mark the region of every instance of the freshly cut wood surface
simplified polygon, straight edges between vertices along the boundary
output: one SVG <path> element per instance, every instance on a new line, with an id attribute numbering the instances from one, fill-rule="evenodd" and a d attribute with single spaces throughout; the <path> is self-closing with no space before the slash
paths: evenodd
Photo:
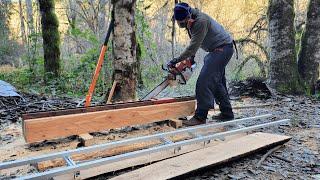
<path id="1" fill-rule="evenodd" d="M 112 156 L 128 152 L 130 152 L 158 145 L 162 143 L 159 139 L 150 141 L 143 142 L 127 145 L 116 147 L 109 149 L 90 153 L 80 154 L 76 154 L 71 156 L 72 159 L 77 162 L 82 161 L 80 162 L 86 161 L 97 158 L 106 157 Z M 39 171 L 44 171 L 50 168 L 57 167 L 66 165 L 64 159 L 54 159 L 56 160 L 45 161 L 37 163 L 37 167 Z M 192 138 L 192 134 L 184 133 L 168 137 L 171 141 L 175 142 L 184 140 Z M 209 128 L 207 129 L 198 131 L 198 135 L 204 136 L 224 131 L 220 128 Z M 132 163 L 125 163 L 120 166 L 109 166 L 114 168 L 109 168 L 105 169 L 105 172 L 110 172 L 107 170 L 113 169 L 109 171 L 114 171 L 122 169 L 122 167 L 126 168 L 131 167 Z M 246 135 L 246 133 L 239 133 L 239 134 L 228 136 L 224 139 L 229 140 L 240 137 Z M 147 159 L 143 159 L 148 161 L 142 164 L 153 162 L 160 159 L 154 158 L 156 159 L 151 158 Z M 185 147 L 179 152 L 188 152 L 192 151 L 192 148 Z M 93 138 L 92 144 L 97 144 L 106 143 Z M 203 143 L 195 145 L 196 149 L 204 148 Z M 216 140 L 204 147 L 208 147 L 212 145 L 221 140 Z M 169 150 L 170 154 L 166 153 L 166 158 L 171 157 L 173 151 Z M 141 165 L 140 163 L 135 165 Z M 149 134 L 143 134 L 146 135 L 151 135 Z M 154 156 L 149 156 L 152 157 Z M 124 162 L 126 161 L 121 161 Z"/>
<path id="2" fill-rule="evenodd" d="M 194 151 L 201 149 L 210 147 L 215 146 L 221 143 L 225 143 L 225 142 L 245 136 L 247 135 L 245 134 L 237 134 L 235 135 L 229 136 L 225 138 L 225 141 L 217 140 L 213 141 L 205 146 L 201 143 L 193 144 L 185 146 L 184 146 L 178 151 L 176 151 L 172 149 L 151 154 L 130 159 L 124 160 L 117 162 L 100 166 L 87 169 L 83 170 L 79 170 L 80 174 L 77 179 L 84 179 L 111 172 L 132 167 L 146 164 L 158 161 L 177 156 Z M 74 176 L 73 172 L 72 173 L 66 174 L 53 178 L 56 180 L 72 180 Z M 181 136 L 175 136 L 172 140 L 177 141 L 175 140 L 180 140 L 185 137 Z M 43 165 L 47 165 L 47 168 L 49 164 L 41 164 Z M 63 160 L 61 160 L 61 163 L 63 163 Z"/>
<path id="3" fill-rule="evenodd" d="M 211 147 L 199 150 L 192 152 L 176 157 L 158 162 L 130 172 L 113 178 L 114 180 L 141 179 L 151 180 L 155 179 L 159 180 L 163 179 L 167 179 L 179 176 L 208 166 L 217 165 L 231 161 L 240 158 L 258 151 L 264 149 L 272 147 L 290 141 L 291 137 L 280 135 L 271 134 L 265 133 L 256 133 L 252 134 Z"/>
<path id="4" fill-rule="evenodd" d="M 95 132 L 103 130 L 119 128 L 129 126 L 151 123 L 167 119 L 188 116 L 194 113 L 195 109 L 195 100 L 190 101 L 160 104 L 140 107 L 136 107 L 103 111 L 59 116 L 48 117 L 28 120 L 23 122 L 24 134 L 25 140 L 29 143 L 52 139 L 65 137 L 73 135 L 77 135 L 91 132 Z"/>

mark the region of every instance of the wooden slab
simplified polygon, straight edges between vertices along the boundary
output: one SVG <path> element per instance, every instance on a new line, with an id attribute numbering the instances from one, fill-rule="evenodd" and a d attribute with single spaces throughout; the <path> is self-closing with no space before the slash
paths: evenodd
<path id="1" fill-rule="evenodd" d="M 140 179 L 138 180 L 144 179 L 148 180 L 153 179 L 168 179 L 183 175 L 190 172 L 209 166 L 222 164 L 248 155 L 263 149 L 269 148 L 289 141 L 291 137 L 280 135 L 271 134 L 263 133 L 256 133 L 233 140 L 209 148 L 203 149 L 189 153 L 173 158 L 158 162 L 131 172 L 112 178 L 115 180 Z"/>
<path id="2" fill-rule="evenodd" d="M 152 147 L 158 145 L 162 143 L 160 140 L 153 140 L 151 141 L 143 142 L 127 145 L 125 145 L 101 151 L 94 152 L 81 154 L 72 155 L 71 157 L 74 161 L 78 162 L 82 162 L 102 157 L 108 157 L 116 155 L 123 153 L 130 152 L 147 148 Z M 44 171 L 50 168 L 58 167 L 63 166 L 65 165 L 65 161 L 62 159 L 57 159 L 53 160 L 40 162 L 36 164 L 36 168 L 40 171 Z M 184 134 L 180 134 L 168 137 L 170 141 L 176 142 L 192 138 L 191 134 L 186 133 L 182 133 Z M 198 131 L 198 135 L 200 135 L 204 136 L 220 132 L 223 130 L 220 128 L 209 128 L 207 129 Z M 122 166 L 127 168 L 131 167 L 132 163 L 124 163 L 124 165 L 120 166 L 115 166 L 117 168 L 111 171 L 120 170 Z M 242 134 L 237 134 L 233 136 L 229 136 L 226 138 L 227 140 L 246 135 L 246 133 L 240 133 Z M 93 138 L 94 144 L 98 144 L 105 143 L 107 142 L 97 141 L 96 143 L 95 138 Z M 152 160 L 152 157 L 147 163 L 153 162 L 158 160 Z M 104 172 L 108 172 L 110 168 L 106 168 Z M 183 148 L 184 151 L 185 149 L 189 152 L 189 148 Z M 198 149 L 203 147 L 201 146 L 196 146 L 198 147 Z M 88 169 L 89 174 L 91 172 L 96 172 L 94 171 L 89 171 Z M 151 135 L 149 134 L 144 134 L 144 136 L 147 135 Z M 202 144 L 204 143 L 199 143 Z M 211 145 L 210 143 L 209 146 Z"/>
<path id="3" fill-rule="evenodd" d="M 245 134 L 235 134 L 237 135 L 228 136 L 225 141 L 215 140 L 205 146 L 201 143 L 184 146 L 178 151 L 172 150 L 168 150 L 150 154 L 145 156 L 138 157 L 117 162 L 100 166 L 83 170 L 78 171 L 77 179 L 85 179 L 103 174 L 120 170 L 132 167 L 146 164 L 170 158 L 177 156 L 194 151 L 201 149 L 210 147 L 235 139 L 245 136 Z M 70 174 L 68 174 L 61 175 L 53 178 L 56 180 L 70 180 L 74 179 L 74 174 L 72 173 L 68 173 Z"/>
<path id="4" fill-rule="evenodd" d="M 77 135 L 91 132 L 95 132 L 103 130 L 119 128 L 127 126 L 131 126 L 151 123 L 172 118 L 177 118 L 192 115 L 195 110 L 195 100 L 179 102 L 152 105 L 148 106 L 119 109 L 85 113 L 77 114 L 72 114 L 60 116 L 47 117 L 27 120 L 29 121 L 24 121 L 23 126 L 25 140 L 29 143 L 42 141 L 45 140 L 65 137 L 73 135 Z"/>

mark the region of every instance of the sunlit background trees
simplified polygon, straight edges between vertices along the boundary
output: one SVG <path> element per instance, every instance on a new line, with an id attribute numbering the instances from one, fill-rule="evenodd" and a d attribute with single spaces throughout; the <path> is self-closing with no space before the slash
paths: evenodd
<path id="1" fill-rule="evenodd" d="M 55 95 L 84 96 L 88 88 L 99 54 L 99 50 L 104 39 L 111 16 L 112 6 L 112 0 L 59 0 L 45 1 L 44 3 L 55 2 L 55 8 L 45 16 L 42 10 L 41 3 L 32 0 L 20 1 L 2 0 L 0 6 L 0 65 L 0 78 L 13 84 L 21 90 L 36 93 L 43 93 Z M 186 0 L 190 5 L 206 12 L 226 27 L 238 44 L 239 50 L 239 59 L 232 59 L 227 69 L 228 80 L 239 80 L 251 77 L 268 78 L 273 67 L 279 65 L 271 63 L 274 58 L 271 52 L 275 52 L 271 45 L 273 39 L 268 38 L 270 28 L 268 24 L 270 20 L 270 9 L 275 1 L 260 0 Z M 163 79 L 164 73 L 161 69 L 161 64 L 179 54 L 187 44 L 189 39 L 185 31 L 172 24 L 172 10 L 176 1 L 172 0 L 137 0 L 135 4 L 133 18 L 136 46 L 135 55 L 138 60 L 137 69 L 138 97 L 144 94 Z M 319 22 L 319 12 L 315 18 L 313 12 L 319 11 L 319 2 L 315 0 L 310 0 L 309 12 L 307 17 L 308 0 L 292 0 L 292 24 L 289 17 L 284 17 L 286 22 L 293 26 L 287 34 L 292 41 L 291 46 L 292 53 L 289 60 L 293 64 L 299 64 L 299 70 L 304 82 L 298 91 L 305 91 L 305 87 L 310 94 L 313 90 L 312 86 L 319 76 L 318 66 L 313 66 L 312 75 L 303 72 L 305 61 L 310 62 L 309 57 L 318 57 L 318 52 L 309 52 L 310 43 L 309 39 L 315 38 L 312 32 L 316 30 L 319 43 Z M 114 59 L 116 58 L 111 45 L 108 50 L 96 90 L 96 97 L 103 97 L 108 91 L 114 78 Z M 197 71 L 190 81 L 188 85 L 175 88 L 164 92 L 163 96 L 177 96 L 194 94 L 194 86 L 205 52 L 199 51 L 196 58 L 198 65 Z M 44 26 L 45 19 L 49 14 L 51 18 L 57 16 L 56 26 L 48 26 L 51 32 L 53 27 L 60 28 L 50 38 L 59 41 L 60 45 L 44 40 L 48 33 Z M 55 54 L 48 55 L 56 58 L 60 54 L 53 70 L 45 66 L 49 61 L 45 56 L 53 52 L 46 50 L 46 45 L 56 46 Z M 282 11 L 276 4 L 275 12 Z M 288 87 L 281 87 L 286 92 L 290 92 Z M 293 67 L 298 74 L 298 67 Z M 299 54 L 299 63 L 296 61 Z M 119 36 L 121 32 L 114 34 Z M 305 30 L 306 26 L 311 28 Z"/>

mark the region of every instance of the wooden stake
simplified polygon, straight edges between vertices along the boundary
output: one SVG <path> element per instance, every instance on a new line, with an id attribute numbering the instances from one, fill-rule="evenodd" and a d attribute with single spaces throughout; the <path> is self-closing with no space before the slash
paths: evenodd
<path id="1" fill-rule="evenodd" d="M 87 147 L 88 146 L 94 145 L 94 141 L 93 136 L 92 136 L 88 133 L 84 134 L 82 134 L 78 135 L 81 143 L 85 146 Z"/>
<path id="2" fill-rule="evenodd" d="M 109 93 L 108 99 L 107 100 L 107 104 L 111 104 L 111 102 L 115 89 L 117 83 L 116 79 L 113 83 L 112 87 Z"/>
<path id="3" fill-rule="evenodd" d="M 177 128 L 181 128 L 182 126 L 182 120 L 176 119 L 169 119 L 169 126 L 170 126 L 177 129 Z"/>

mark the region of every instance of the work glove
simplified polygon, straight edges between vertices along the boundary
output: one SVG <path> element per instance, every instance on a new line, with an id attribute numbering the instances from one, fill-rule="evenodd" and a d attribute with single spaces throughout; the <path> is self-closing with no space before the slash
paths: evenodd
<path id="1" fill-rule="evenodd" d="M 167 67 L 174 67 L 174 65 L 180 62 L 179 59 L 175 58 L 172 59 L 172 60 L 167 63 Z"/>

